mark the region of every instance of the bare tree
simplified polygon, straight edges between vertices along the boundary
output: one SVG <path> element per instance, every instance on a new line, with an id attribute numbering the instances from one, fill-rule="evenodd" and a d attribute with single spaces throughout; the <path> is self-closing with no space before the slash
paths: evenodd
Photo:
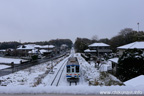
<path id="1" fill-rule="evenodd" d="M 124 28 L 126 29 L 122 29 L 119 33 L 119 35 L 125 36 L 130 33 L 134 31 L 133 30 L 132 28 Z"/>
<path id="2" fill-rule="evenodd" d="M 98 41 L 98 37 L 99 36 L 96 35 L 92 36 L 92 40 Z"/>

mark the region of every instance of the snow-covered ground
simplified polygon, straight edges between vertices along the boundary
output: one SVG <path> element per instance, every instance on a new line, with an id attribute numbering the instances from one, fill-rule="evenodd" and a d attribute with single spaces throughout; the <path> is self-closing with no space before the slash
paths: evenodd
<path id="1" fill-rule="evenodd" d="M 49 62 L 48 62 L 38 65 L 22 70 L 9 75 L 4 76 L 0 77 L 0 85 L 3 86 L 11 87 L 18 86 L 25 86 L 32 87 L 37 85 L 35 85 L 36 83 L 37 81 L 38 83 L 37 78 L 40 77 L 42 76 L 40 75 L 44 75 L 47 70 L 50 70 L 52 63 L 50 60 Z M 64 57 L 63 58 L 59 58 L 59 59 L 53 61 L 53 66 L 54 66 L 60 62 Z"/>
<path id="2" fill-rule="evenodd" d="M 0 65 L 0 70 L 11 67 L 11 66 L 4 65 Z"/>
<path id="3" fill-rule="evenodd" d="M 13 62 L 15 63 L 13 64 L 20 64 L 20 61 L 25 62 L 28 60 L 20 59 L 8 58 L 0 57 L 0 63 L 12 64 L 10 63 Z"/>
<path id="4" fill-rule="evenodd" d="M 123 83 L 128 86 L 128 85 L 132 85 L 137 87 L 141 85 L 144 85 L 144 75 L 139 75 L 141 76 L 138 76 Z"/>
<path id="5" fill-rule="evenodd" d="M 54 61 L 53 65 L 55 66 L 53 70 L 54 70 L 54 74 L 50 74 L 48 73 L 46 74 L 51 66 L 51 62 L 49 62 L 34 66 L 30 68 L 11 74 L 6 76 L 0 77 L 0 93 L 56 93 L 79 94 L 127 94 L 134 94 L 134 92 L 139 92 L 139 94 L 144 93 L 144 85 L 140 85 L 137 87 L 133 86 L 132 84 L 127 86 L 121 85 L 123 86 L 120 86 L 116 83 L 114 82 L 120 82 L 118 79 L 111 75 L 106 73 L 102 73 L 93 66 L 95 65 L 91 64 L 91 65 L 82 58 L 80 54 L 79 55 L 78 53 L 73 55 L 77 57 L 81 67 L 81 75 L 80 80 L 77 85 L 73 84 L 70 86 L 66 79 L 65 74 L 66 76 L 66 67 L 64 70 L 62 74 L 62 76 L 60 80 L 59 86 L 52 86 L 50 85 L 56 74 L 61 66 L 67 62 L 68 57 L 64 58 L 60 58 Z M 112 80 L 111 86 L 108 86 L 107 83 Z M 40 80 L 37 78 L 41 78 Z M 61 69 L 60 72 L 62 71 Z"/>

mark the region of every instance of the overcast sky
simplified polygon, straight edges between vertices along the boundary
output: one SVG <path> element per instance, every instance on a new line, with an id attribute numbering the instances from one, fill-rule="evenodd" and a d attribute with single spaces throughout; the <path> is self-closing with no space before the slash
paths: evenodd
<path id="1" fill-rule="evenodd" d="M 140 30 L 144 30 L 144 0 L 0 0 L 0 42 L 7 41 L 17 41 L 21 40 L 22 42 L 26 42 L 31 41 L 29 42 L 40 41 L 46 41 L 59 38 L 60 39 L 64 38 L 63 39 L 67 38 L 72 40 L 73 42 L 78 37 L 83 37 L 91 39 L 93 35 L 97 35 L 99 39 L 104 38 L 110 38 L 118 34 L 118 33 L 121 29 L 128 28 L 133 28 L 134 30 L 138 30 L 137 22 L 138 23 L 139 21 L 140 25 Z"/>

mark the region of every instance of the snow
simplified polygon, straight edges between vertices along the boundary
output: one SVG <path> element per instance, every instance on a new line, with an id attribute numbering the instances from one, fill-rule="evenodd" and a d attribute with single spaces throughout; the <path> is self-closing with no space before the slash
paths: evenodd
<path id="1" fill-rule="evenodd" d="M 103 72 L 107 72 L 109 67 L 111 66 L 109 65 L 103 64 L 102 66 L 101 64 L 100 71 Z"/>
<path id="2" fill-rule="evenodd" d="M 63 64 L 64 62 L 66 65 L 67 61 L 68 57 L 66 58 L 58 64 L 58 65 L 53 68 L 54 70 L 53 69 L 54 73 L 55 74 L 49 74 L 43 79 L 42 84 L 44 86 L 51 86 L 51 83 L 54 78 L 56 75 L 58 71 L 58 70 Z M 66 74 L 65 72 L 63 77 L 63 79 L 64 77 L 63 82 L 66 82 L 65 73 Z M 66 83 L 66 84 L 67 84 L 68 83 Z M 56 85 L 56 84 L 55 83 L 55 85 Z"/>
<path id="3" fill-rule="evenodd" d="M 80 80 L 77 85 L 73 84 L 71 85 L 73 86 L 69 86 L 69 84 L 66 80 L 66 75 L 65 77 L 66 71 L 66 69 L 63 71 L 59 86 L 50 86 L 50 84 L 60 67 L 61 66 L 67 61 L 68 57 L 63 57 L 53 61 L 54 70 L 54 74 L 45 74 L 46 71 L 50 70 L 51 66 L 52 65 L 50 61 L 45 63 L 40 64 L 18 72 L 8 75 L 0 77 L 0 93 L 36 93 L 47 93 L 66 94 L 100 94 L 102 90 L 103 91 L 108 91 L 110 92 L 117 91 L 117 90 L 121 92 L 126 91 L 139 91 L 144 93 L 144 86 L 142 85 L 137 86 L 139 87 L 132 86 L 134 85 L 118 86 L 120 85 L 105 86 L 106 82 L 110 79 L 116 82 L 119 82 L 119 80 L 115 77 L 113 75 L 107 74 L 106 80 L 105 78 L 100 78 L 103 73 L 102 73 L 94 67 L 94 63 L 92 64 L 87 63 L 84 58 L 82 58 L 80 54 L 71 54 L 71 56 L 74 56 L 78 58 L 78 61 L 80 64 L 81 75 Z M 37 79 L 36 78 L 40 77 L 44 74 L 46 75 L 43 79 L 42 77 L 41 83 L 36 86 L 33 85 L 37 83 Z M 95 86 L 90 84 L 91 83 L 95 83 L 95 81 L 102 84 L 103 85 L 99 85 Z"/>
<path id="4" fill-rule="evenodd" d="M 5 52 L 7 50 L 0 50 L 0 52 Z"/>
<path id="5" fill-rule="evenodd" d="M 38 53 L 38 49 L 32 49 L 32 50 L 27 53 Z"/>
<path id="6" fill-rule="evenodd" d="M 22 49 L 26 50 L 30 50 L 34 49 L 35 44 L 29 44 L 25 45 L 18 46 L 20 47 L 16 49 L 20 50 L 24 50 Z"/>
<path id="7" fill-rule="evenodd" d="M 20 47 L 16 49 L 21 50 L 32 50 L 36 48 L 54 48 L 56 46 L 52 45 L 44 45 L 44 46 L 32 44 L 26 44 L 28 45 L 24 45 L 18 46 Z M 23 46 L 24 46 L 24 47 L 23 48 Z"/>
<path id="8" fill-rule="evenodd" d="M 43 49 L 39 50 L 41 54 L 44 54 L 46 52 L 52 52 L 52 50 L 48 50 Z"/>
<path id="9" fill-rule="evenodd" d="M 118 64 L 118 62 L 119 58 L 113 58 L 108 60 L 111 61 L 117 64 Z"/>
<path id="10" fill-rule="evenodd" d="M 93 47 L 102 46 L 110 46 L 108 44 L 102 43 L 94 43 L 90 45 L 89 46 L 89 47 Z"/>
<path id="11" fill-rule="evenodd" d="M 84 52 L 96 52 L 96 50 L 93 50 L 88 49 L 84 50 Z"/>
<path id="12" fill-rule="evenodd" d="M 40 48 L 54 48 L 56 46 L 52 45 L 45 45 Z"/>
<path id="13" fill-rule="evenodd" d="M 14 62 L 14 64 L 20 64 L 20 61 L 25 62 L 28 60 L 20 59 L 8 58 L 0 57 L 0 63 L 9 64 L 11 64 L 11 62 Z"/>
<path id="14" fill-rule="evenodd" d="M 45 74 L 45 73 L 48 69 L 49 71 L 51 67 L 51 63 L 53 62 L 49 61 L 49 62 L 43 63 L 39 65 L 34 66 L 20 71 L 16 72 L 15 73 L 0 77 L 0 82 L 1 80 L 0 85 L 1 85 L 0 87 L 3 86 L 11 87 L 18 86 L 26 86 L 33 87 L 35 84 L 36 81 L 37 83 L 36 78 L 41 76 L 41 75 Z M 53 64 L 54 65 L 58 63 L 58 61 L 59 61 L 63 59 L 65 57 L 61 58 L 60 58 L 55 61 L 54 59 Z"/>
<path id="15" fill-rule="evenodd" d="M 144 49 L 144 42 L 142 41 L 138 41 L 136 42 L 135 42 L 128 44 L 118 47 L 118 49 L 135 49 L 133 48 L 140 49 Z"/>
<path id="16" fill-rule="evenodd" d="M 11 66 L 4 65 L 0 65 L 0 70 L 11 67 Z"/>
<path id="17" fill-rule="evenodd" d="M 126 85 L 137 86 L 143 85 L 144 87 L 144 75 L 139 75 L 141 76 L 138 76 L 123 83 Z"/>
<path id="18" fill-rule="evenodd" d="M 79 85 L 81 86 L 77 85 L 79 86 L 61 86 L 57 87 L 53 86 L 48 86 L 42 87 L 44 86 L 34 87 L 21 86 L 9 87 L 0 87 L 0 93 L 11 93 L 9 94 L 18 93 L 32 93 L 30 94 L 35 93 L 35 94 L 38 93 L 49 93 L 64 94 L 86 94 L 84 95 L 89 94 L 99 94 L 103 91 L 110 92 L 119 91 L 121 92 L 128 91 L 132 92 L 130 91 L 139 91 L 144 93 L 144 90 L 141 88 L 143 88 L 142 86 L 136 87 L 131 88 L 131 86 L 124 86 L 118 87 L 120 86 L 102 86 L 104 87 L 99 86 L 95 86 Z"/>

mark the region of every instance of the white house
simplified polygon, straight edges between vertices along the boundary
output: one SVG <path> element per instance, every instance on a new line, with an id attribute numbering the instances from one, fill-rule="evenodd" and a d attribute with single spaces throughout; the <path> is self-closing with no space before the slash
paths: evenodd
<path id="1" fill-rule="evenodd" d="M 122 55 L 125 50 L 130 49 L 140 49 L 144 51 L 144 41 L 139 41 L 135 42 L 128 44 L 118 47 L 117 47 L 120 57 Z"/>
<path id="2" fill-rule="evenodd" d="M 106 53 L 110 53 L 113 51 L 111 50 L 110 49 L 110 45 L 103 43 L 94 43 L 88 46 L 90 48 L 83 51 L 86 53 L 90 53 L 98 56 L 100 55 L 104 55 Z"/>
<path id="3" fill-rule="evenodd" d="M 28 54 L 33 54 L 37 53 L 42 52 L 41 54 L 45 54 L 43 53 L 48 54 L 50 54 L 53 50 L 55 47 L 56 46 L 50 45 L 42 45 L 44 46 L 33 44 L 28 44 L 24 45 L 20 45 L 17 49 L 17 50 L 26 56 L 30 55 Z M 40 51 L 41 50 L 43 51 Z M 45 51 L 44 52 L 44 50 L 45 50 Z"/>

